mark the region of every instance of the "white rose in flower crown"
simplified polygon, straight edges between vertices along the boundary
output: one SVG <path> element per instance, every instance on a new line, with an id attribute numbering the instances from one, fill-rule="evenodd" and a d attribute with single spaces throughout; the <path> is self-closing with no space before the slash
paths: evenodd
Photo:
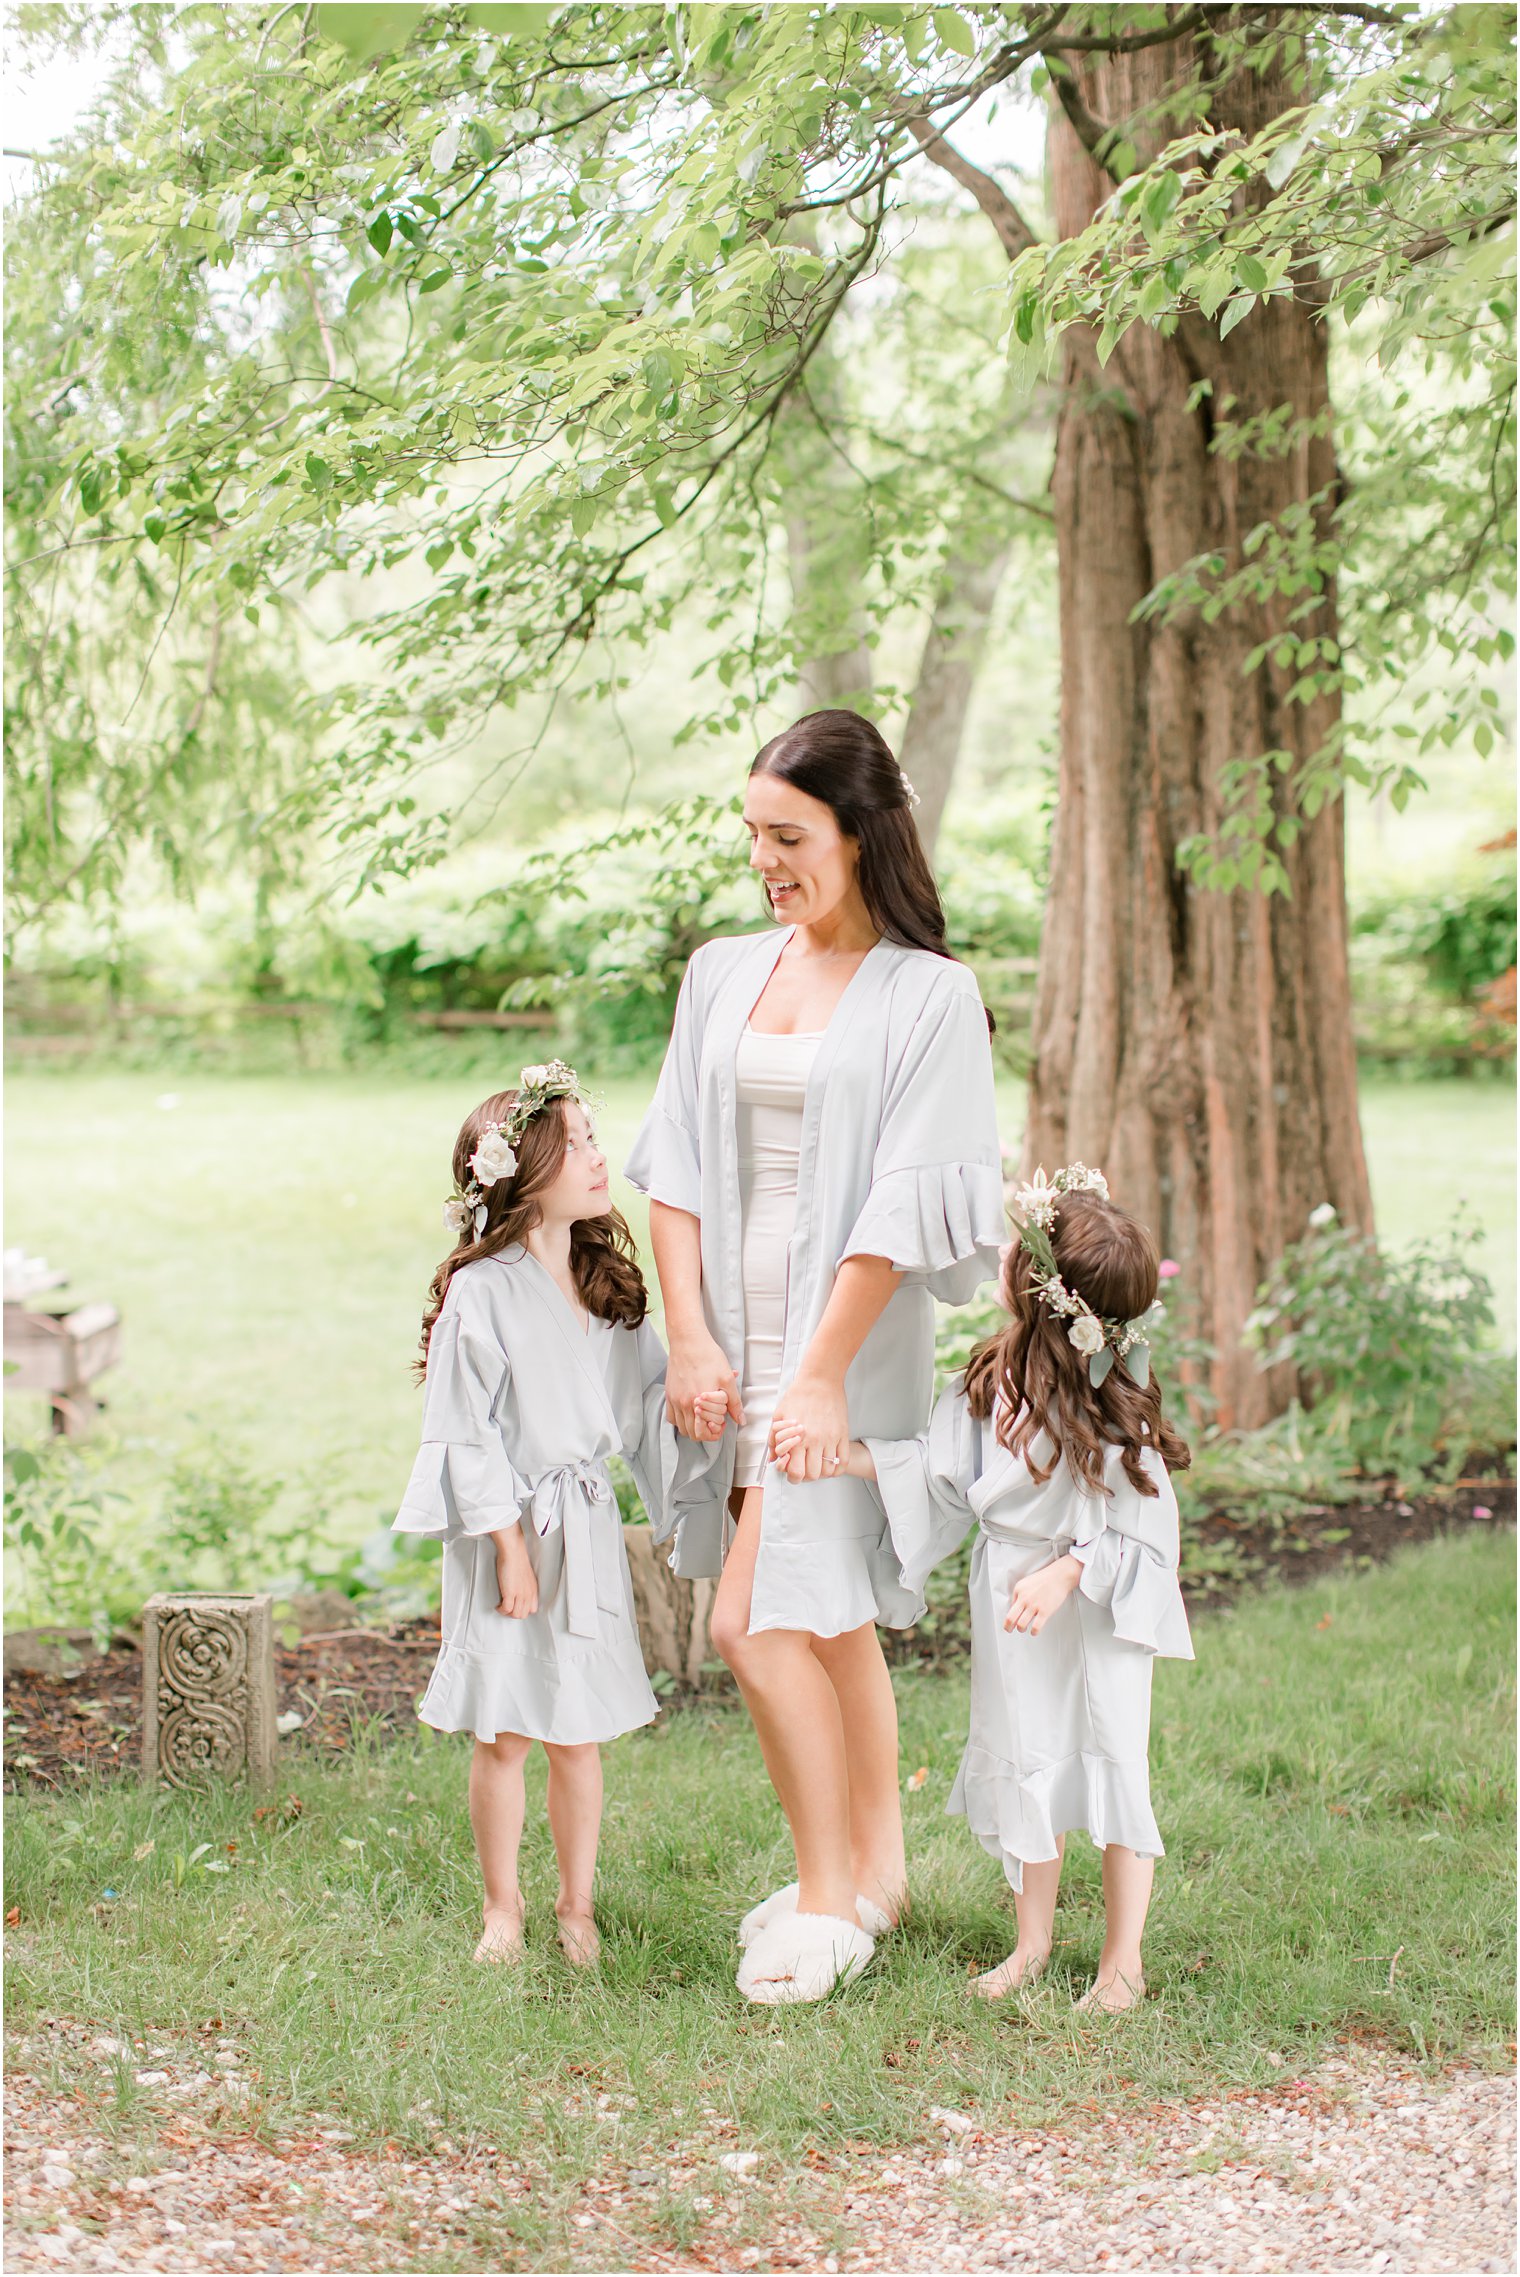
<path id="1" fill-rule="evenodd" d="M 545 1065 L 536 1065 L 522 1068 L 520 1072 L 520 1088 L 530 1088 L 538 1086 L 547 1080 L 550 1069 Z"/>
<path id="2" fill-rule="evenodd" d="M 1103 1348 L 1105 1337 L 1101 1322 L 1088 1312 L 1075 1318 L 1068 1332 L 1069 1341 L 1083 1357 L 1091 1357 Z"/>
<path id="3" fill-rule="evenodd" d="M 482 1137 L 471 1160 L 471 1172 L 482 1187 L 488 1187 L 514 1174 L 517 1166 L 517 1156 L 499 1128 L 493 1128 Z"/>
<path id="4" fill-rule="evenodd" d="M 462 1235 L 471 1224 L 473 1214 L 470 1204 L 461 1197 L 455 1197 L 444 1204 L 443 1213 L 446 1226 L 456 1237 Z"/>
<path id="5" fill-rule="evenodd" d="M 1014 1197 L 1014 1205 L 1021 1215 L 1037 1225 L 1047 1225 L 1054 1216 L 1059 1197 L 1059 1190 L 1047 1182 L 1044 1170 L 1040 1167 L 1032 1180 L 1017 1186 Z"/>

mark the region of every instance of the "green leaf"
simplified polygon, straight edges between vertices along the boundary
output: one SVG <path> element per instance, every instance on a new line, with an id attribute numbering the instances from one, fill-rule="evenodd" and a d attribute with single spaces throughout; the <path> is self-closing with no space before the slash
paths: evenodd
<path id="1" fill-rule="evenodd" d="M 374 250 L 383 257 L 387 252 L 393 238 L 393 223 L 389 213 L 383 210 L 369 223 L 366 233 L 368 241 Z"/>
<path id="2" fill-rule="evenodd" d="M 571 525 L 574 536 L 585 537 L 593 527 L 597 518 L 598 502 L 594 496 L 583 495 L 572 502 L 571 511 Z"/>
<path id="3" fill-rule="evenodd" d="M 1139 1342 L 1131 1348 L 1125 1363 L 1127 1370 L 1136 1384 L 1143 1388 L 1148 1385 L 1151 1373 L 1149 1347 L 1143 1342 Z"/>
<path id="4" fill-rule="evenodd" d="M 1237 295 L 1228 305 L 1219 326 L 1219 337 L 1222 342 L 1255 306 L 1255 295 Z"/>
<path id="5" fill-rule="evenodd" d="M 1182 193 L 1181 177 L 1174 171 L 1169 168 L 1149 184 L 1145 192 L 1142 207 L 1143 220 L 1151 229 L 1160 229 L 1176 207 Z"/>
<path id="6" fill-rule="evenodd" d="M 937 8 L 932 11 L 933 26 L 941 45 L 964 57 L 971 58 L 976 52 L 975 36 L 971 28 L 955 9 Z"/>
<path id="7" fill-rule="evenodd" d="M 678 518 L 677 510 L 669 488 L 662 486 L 655 486 L 652 491 L 654 507 L 662 527 L 669 529 L 674 526 Z"/>
<path id="8" fill-rule="evenodd" d="M 1250 253 L 1242 253 L 1235 263 L 1235 274 L 1243 288 L 1253 294 L 1259 294 L 1267 289 L 1269 282 L 1268 272 L 1260 260 Z"/>
<path id="9" fill-rule="evenodd" d="M 1110 174 L 1120 181 L 1125 180 L 1136 171 L 1138 164 L 1138 154 L 1133 143 L 1125 137 L 1119 137 L 1110 143 L 1104 155 L 1104 163 Z"/>
<path id="10" fill-rule="evenodd" d="M 429 567 L 436 571 L 444 565 L 452 554 L 454 547 L 452 539 L 445 537 L 426 549 L 425 559 Z"/>
<path id="11" fill-rule="evenodd" d="M 420 294 L 428 294 L 438 290 L 452 280 L 453 270 L 445 265 L 431 271 L 419 279 L 417 288 Z"/>
<path id="12" fill-rule="evenodd" d="M 546 28 L 553 11 L 550 5 L 510 4 L 488 4 L 488 0 L 482 0 L 482 4 L 468 6 L 464 14 L 470 23 L 500 36 L 527 35 L 541 31 Z"/>
<path id="13" fill-rule="evenodd" d="M 1095 1389 L 1101 1386 L 1114 1365 L 1115 1356 L 1111 1347 L 1106 1344 L 1089 1357 L 1088 1369 L 1090 1383 Z"/>
<path id="14" fill-rule="evenodd" d="M 316 8 L 318 29 L 358 63 L 403 46 L 428 11 L 423 6 L 391 4 L 357 4 L 357 0 L 330 0 Z"/>
<path id="15" fill-rule="evenodd" d="M 318 493 L 323 493 L 332 487 L 333 480 L 332 471 L 327 462 L 320 457 L 309 453 L 305 460 L 306 472 L 312 486 Z"/>
<path id="16" fill-rule="evenodd" d="M 144 533 L 155 545 L 163 539 L 167 525 L 165 519 L 157 515 L 148 515 L 143 525 Z"/>
<path id="17" fill-rule="evenodd" d="M 384 280 L 381 275 L 373 271 L 360 271 L 346 295 L 345 310 L 348 315 L 355 315 L 382 290 Z"/>

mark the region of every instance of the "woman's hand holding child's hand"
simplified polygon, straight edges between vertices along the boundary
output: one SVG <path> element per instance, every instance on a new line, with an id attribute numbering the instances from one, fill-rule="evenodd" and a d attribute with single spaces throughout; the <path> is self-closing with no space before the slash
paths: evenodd
<path id="1" fill-rule="evenodd" d="M 517 1525 L 496 1537 L 496 1574 L 500 1600 L 498 1610 L 505 1618 L 521 1619 L 536 1613 L 539 1606 L 537 1578 L 523 1539 L 521 1526 Z"/>
<path id="2" fill-rule="evenodd" d="M 786 1420 L 775 1423 L 772 1434 L 773 1462 L 791 1478 L 798 1481 L 806 1474 L 800 1469 L 794 1470 L 790 1467 L 800 1448 L 804 1448 L 806 1436 L 804 1427 L 799 1421 Z M 876 1477 L 875 1462 L 864 1442 L 853 1440 L 847 1443 L 844 1455 L 836 1470 L 823 1473 L 827 1477 L 848 1476 L 871 1481 Z"/>
<path id="3" fill-rule="evenodd" d="M 1018 1581 L 1011 1590 L 1009 1609 L 1003 1625 L 1006 1631 L 1036 1635 L 1079 1585 L 1083 1570 L 1081 1561 L 1069 1554 Z"/>

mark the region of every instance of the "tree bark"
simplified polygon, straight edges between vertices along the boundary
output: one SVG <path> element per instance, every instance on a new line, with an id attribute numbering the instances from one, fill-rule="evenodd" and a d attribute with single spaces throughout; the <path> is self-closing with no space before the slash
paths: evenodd
<path id="1" fill-rule="evenodd" d="M 926 853 L 933 858 L 944 809 L 962 745 L 966 721 L 996 597 L 1011 551 L 1011 538 L 990 526 L 981 504 L 952 533 L 949 563 L 926 638 L 901 744 L 900 764 L 920 797 L 914 816 Z"/>
<path id="2" fill-rule="evenodd" d="M 669 1572 L 667 1549 L 657 1546 L 648 1524 L 628 1523 L 623 1526 L 623 1540 L 629 1563 L 638 1631 L 646 1670 L 652 1676 L 665 1671 L 682 1689 L 701 1689 L 706 1665 L 714 1658 L 708 1627 L 716 1585 L 710 1581 L 686 1582 Z"/>
<path id="3" fill-rule="evenodd" d="M 1326 1199 L 1352 1227 L 1371 1230 L 1371 1202 L 1358 1120 L 1347 947 L 1342 805 L 1332 800 L 1284 853 L 1292 897 L 1200 890 L 1176 867 L 1179 842 L 1221 821 L 1220 771 L 1229 761 L 1283 748 L 1302 760 L 1322 744 L 1338 713 L 1335 699 L 1289 703 L 1292 669 L 1242 670 L 1246 653 L 1287 623 L 1288 601 L 1242 606 L 1207 623 L 1197 611 L 1166 624 L 1134 622 L 1133 611 L 1160 579 L 1208 549 L 1237 567 L 1247 532 L 1335 484 L 1333 443 L 1303 426 L 1328 410 L 1326 339 L 1306 308 L 1269 298 L 1220 342 L 1215 325 L 1189 318 L 1171 339 L 1136 325 L 1103 370 L 1090 331 L 1066 333 L 1055 473 L 1062 657 L 1061 751 L 1049 894 L 1036 1007 L 1026 1167 L 1078 1159 L 1105 1166 L 1115 1197 L 1136 1212 L 1183 1271 L 1182 1287 L 1215 1354 L 1212 1385 L 1222 1423 L 1255 1426 L 1286 1403 L 1291 1376 L 1263 1377 L 1239 1340 L 1263 1273 Z M 1081 62 L 1082 100 L 1107 125 L 1144 114 L 1193 63 L 1190 43 Z M 1048 157 L 1058 232 L 1075 236 L 1113 189 L 1063 112 L 1052 105 Z M 1240 71 L 1210 97 L 1214 124 L 1251 134 L 1301 96 L 1276 63 L 1259 76 Z M 1228 399 L 1233 422 L 1289 403 L 1297 438 L 1281 456 L 1210 455 L 1210 437 Z M 1335 634 L 1333 588 L 1300 634 Z M 1274 774 L 1273 801 L 1287 812 L 1282 778 Z"/>

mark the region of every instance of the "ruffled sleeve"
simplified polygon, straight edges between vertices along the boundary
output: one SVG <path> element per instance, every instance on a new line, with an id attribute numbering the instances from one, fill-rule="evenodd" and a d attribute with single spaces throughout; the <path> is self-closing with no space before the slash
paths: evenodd
<path id="1" fill-rule="evenodd" d="M 701 1217 L 698 1078 L 700 1039 L 695 976 L 698 952 L 689 960 L 679 992 L 672 1032 L 653 1100 L 636 1135 L 623 1169 L 628 1183 L 651 1199 Z"/>
<path id="2" fill-rule="evenodd" d="M 956 1549 L 976 1519 L 967 1496 L 981 1470 L 981 1432 L 969 1410 L 961 1378 L 951 1382 L 935 1406 L 927 1432 L 907 1440 L 866 1438 L 876 1469 L 876 1491 L 882 1503 L 903 1587 L 917 1596 L 933 1568 Z"/>
<path id="3" fill-rule="evenodd" d="M 484 1320 L 475 1317 L 456 1282 L 432 1331 L 427 1366 L 422 1443 L 393 1528 L 405 1533 L 449 1539 L 495 1532 L 518 1522 L 532 1492 L 509 1461 L 498 1419 L 511 1372 L 507 1354 Z"/>
<path id="4" fill-rule="evenodd" d="M 658 1334 L 646 1319 L 637 1330 L 643 1383 L 641 1437 L 638 1446 L 623 1449 L 657 1544 L 671 1543 L 670 1567 L 682 1579 L 716 1578 L 721 1572 L 725 1541 L 727 1478 L 724 1443 L 732 1441 L 732 1426 L 718 1441 L 695 1441 L 679 1435 L 665 1413 L 666 1352 Z"/>
<path id="5" fill-rule="evenodd" d="M 1191 1660 L 1194 1655 L 1179 1583 L 1179 1520 L 1175 1494 L 1159 1457 L 1146 1449 L 1141 1462 L 1159 1490 L 1154 1497 L 1142 1496 L 1127 1478 L 1116 1456 L 1110 1458 L 1107 1480 L 1110 1497 L 1082 1496 L 1083 1515 L 1071 1551 L 1084 1568 L 1079 1591 L 1094 1604 L 1111 1610 L 1116 1636 L 1161 1657 Z"/>
<path id="6" fill-rule="evenodd" d="M 910 1282 L 924 1286 L 943 1303 L 962 1304 L 999 1271 L 1001 1246 L 1007 1237 L 990 1049 L 984 1009 L 975 986 L 958 967 L 946 966 L 946 979 L 922 1011 L 890 1072 L 867 1197 L 837 1260 L 858 1255 L 886 1257 Z"/>

